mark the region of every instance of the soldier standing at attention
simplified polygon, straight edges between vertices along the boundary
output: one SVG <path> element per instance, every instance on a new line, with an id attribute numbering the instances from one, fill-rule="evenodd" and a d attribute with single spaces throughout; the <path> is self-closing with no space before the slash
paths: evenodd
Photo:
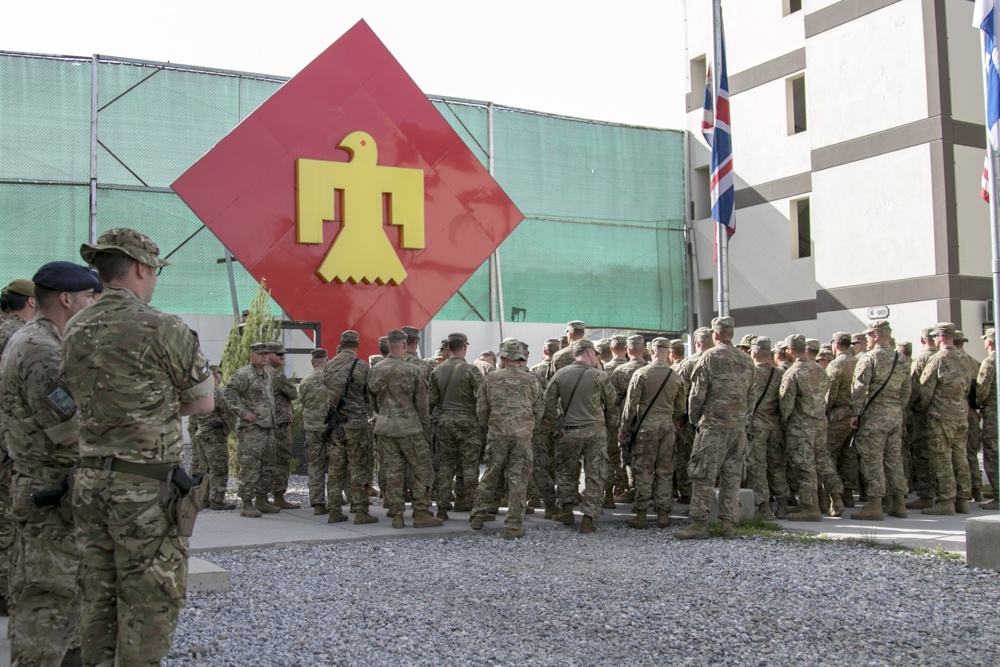
<path id="1" fill-rule="evenodd" d="M 33 278 L 37 309 L 34 318 L 11 336 L 0 364 L 0 407 L 10 459 L 3 465 L 13 468 L 11 478 L 12 518 L 16 527 L 12 561 L 11 618 L 9 623 L 10 657 L 13 665 L 60 665 L 65 657 L 80 662 L 79 647 L 66 654 L 79 628 L 81 603 L 78 575 L 79 561 L 67 487 L 77 462 L 78 422 L 75 403 L 60 374 L 62 333 L 69 318 L 92 303 L 95 278 L 87 267 L 65 262 L 52 262 L 41 267 Z M 37 493 L 52 495 L 51 502 L 40 508 L 31 498 Z"/>
<path id="2" fill-rule="evenodd" d="M 554 440 L 554 430 L 542 420 L 535 429 L 532 438 L 533 459 L 532 476 L 540 497 L 544 504 L 544 519 L 551 519 L 557 510 L 555 490 L 553 463 L 555 459 Z M 529 369 L 537 378 L 543 395 L 551 374 L 551 357 L 559 349 L 559 339 L 551 338 L 545 341 L 543 352 L 543 361 Z"/>
<path id="3" fill-rule="evenodd" d="M 967 434 L 967 457 L 970 474 L 970 493 L 971 499 L 977 502 L 982 502 L 983 498 L 981 491 L 983 473 L 979 465 L 979 453 L 981 449 L 981 432 L 980 415 L 976 399 L 976 379 L 979 370 L 980 364 L 964 350 L 965 344 L 968 340 L 961 330 L 956 330 L 954 341 L 955 347 L 962 355 L 968 368 L 971 379 L 970 388 L 967 394 L 969 405 L 967 416 L 968 429 Z"/>
<path id="4" fill-rule="evenodd" d="M 748 478 L 755 495 L 758 516 L 767 519 L 786 519 L 788 511 L 788 489 L 783 438 L 780 420 L 779 401 L 779 390 L 784 371 L 772 364 L 772 341 L 766 337 L 757 337 L 751 345 L 751 357 L 755 363 L 755 374 L 753 388 L 754 409 L 751 418 L 751 426 L 748 433 L 749 448 L 748 465 L 749 471 Z M 770 503 L 771 494 L 776 498 L 776 511 L 772 514 Z"/>
<path id="5" fill-rule="evenodd" d="M 937 503 L 923 510 L 923 514 L 944 515 L 969 512 L 970 482 L 966 446 L 969 377 L 968 368 L 961 354 L 954 346 L 955 326 L 951 323 L 938 323 L 931 333 L 936 339 L 939 349 L 928 361 L 920 376 L 920 394 L 915 405 L 915 410 L 926 412 L 931 469 L 937 480 Z"/>
<path id="6" fill-rule="evenodd" d="M 214 408 L 212 412 L 196 420 L 196 431 L 192 441 L 192 461 L 191 474 L 204 473 L 209 486 L 208 496 L 209 510 L 236 510 L 236 504 L 225 501 L 229 478 L 229 462 L 228 437 L 234 427 L 238 416 L 228 407 L 221 387 L 222 371 L 217 365 L 210 365 L 214 383 Z"/>
<path id="7" fill-rule="evenodd" d="M 695 423 L 688 417 L 686 409 L 685 414 L 681 417 L 682 425 L 677 434 L 675 457 L 676 480 L 681 504 L 691 503 L 691 485 L 688 475 L 688 466 L 695 437 Z M 686 398 L 690 396 L 691 381 L 695 366 L 704 352 L 714 347 L 714 343 L 711 329 L 703 327 L 695 330 L 693 337 L 695 352 L 679 361 L 676 366 L 675 371 L 683 383 L 682 392 Z"/>
<path id="8" fill-rule="evenodd" d="M 431 430 L 427 384 L 419 367 L 406 360 L 407 335 L 398 329 L 388 332 L 390 354 L 373 369 L 369 376 L 368 390 L 377 416 L 374 431 L 380 442 L 382 463 L 386 469 L 386 489 L 384 489 L 393 528 L 404 527 L 403 464 L 407 463 L 413 479 L 413 527 L 418 528 L 442 526 L 443 521 L 429 514 L 429 493 L 433 477 L 431 466 L 429 441 Z"/>
<path id="9" fill-rule="evenodd" d="M 626 354 L 628 347 L 628 337 L 623 335 L 615 335 L 610 338 L 612 359 L 604 363 L 604 370 L 610 376 L 615 369 L 628 361 Z"/>
<path id="10" fill-rule="evenodd" d="M 854 508 L 854 490 L 860 488 L 858 468 L 858 454 L 857 449 L 849 447 L 853 432 L 850 423 L 852 414 L 857 416 L 857 412 L 851 412 L 852 385 L 858 360 L 853 353 L 850 334 L 843 332 L 835 332 L 832 337 L 836 356 L 825 369 L 829 380 L 829 387 L 826 398 L 826 406 L 828 425 L 827 439 L 830 458 L 840 475 L 844 489 L 842 497 L 845 507 Z"/>
<path id="11" fill-rule="evenodd" d="M 996 377 L 996 336 L 994 328 L 988 328 L 982 337 L 988 354 L 979 367 L 976 388 L 976 401 L 982 408 L 983 421 L 981 434 L 984 465 L 987 477 L 993 490 L 994 496 L 992 501 L 980 505 L 980 509 L 1000 510 L 1000 471 L 998 471 L 998 437 L 997 414 Z"/>
<path id="12" fill-rule="evenodd" d="M 484 350 L 473 363 L 480 372 L 483 377 L 496 370 L 497 356 L 492 350 Z"/>
<path id="13" fill-rule="evenodd" d="M 421 376 L 425 383 L 429 383 L 431 367 L 429 363 L 421 359 L 417 353 L 420 340 L 420 330 L 411 326 L 404 326 L 400 328 L 406 336 L 405 360 L 409 363 L 416 365 L 421 371 Z"/>
<path id="14" fill-rule="evenodd" d="M 495 488 L 502 473 L 507 481 L 508 508 L 503 536 L 506 540 L 524 537 L 523 519 L 526 506 L 525 498 L 532 465 L 532 432 L 541 419 L 544 407 L 542 391 L 537 378 L 522 369 L 527 357 L 517 340 L 506 340 L 500 346 L 500 369 L 483 379 L 476 406 L 479 424 L 483 425 L 487 434 L 485 452 L 486 468 L 475 497 L 475 503 L 470 521 L 473 530 L 480 530 L 490 517 L 487 511 L 495 494 Z"/>
<path id="15" fill-rule="evenodd" d="M 546 389 L 544 420 L 549 424 L 554 424 L 560 407 L 564 416 L 562 434 L 556 441 L 556 466 L 557 502 L 563 509 L 551 518 L 570 526 L 575 523 L 573 508 L 578 479 L 577 465 L 582 455 L 585 474 L 585 487 L 581 506 L 584 516 L 580 529 L 580 533 L 594 533 L 594 522 L 602 513 L 602 496 L 608 472 L 607 428 L 612 427 L 609 420 L 617 403 L 617 397 L 607 374 L 597 368 L 596 352 L 592 341 L 581 339 L 572 344 L 575 361 L 557 371 Z"/>
<path id="16" fill-rule="evenodd" d="M 291 424 L 293 420 L 293 412 L 292 401 L 298 398 L 298 391 L 285 374 L 284 369 L 286 351 L 280 342 L 267 342 L 269 367 L 268 371 L 271 376 L 275 407 L 274 437 L 275 445 L 274 469 L 271 476 L 274 499 L 273 505 L 280 509 L 299 509 L 301 504 L 288 502 L 283 497 L 287 487 L 290 470 L 291 446 Z"/>
<path id="17" fill-rule="evenodd" d="M 630 381 L 636 371 L 648 365 L 643 357 L 646 347 L 645 339 L 640 335 L 633 335 L 626 339 L 630 360 L 618 366 L 608 373 L 618 401 L 617 405 L 612 411 L 609 433 L 608 453 L 609 457 L 609 470 L 603 505 L 603 509 L 614 509 L 617 503 L 612 491 L 616 486 L 626 491 L 629 487 L 628 477 L 622 463 L 619 441 L 618 426 L 621 420 L 621 409 L 626 397 Z M 635 501 L 634 491 L 632 491 L 632 501 Z"/>
<path id="18" fill-rule="evenodd" d="M 714 346 L 700 355 L 691 378 L 688 406 L 690 421 L 698 428 L 688 468 L 692 487 L 690 515 L 693 522 L 689 527 L 674 534 L 676 539 L 705 539 L 709 537 L 708 520 L 715 481 L 719 479 L 719 515 L 722 521 L 722 536 L 727 539 L 735 537 L 735 525 L 739 519 L 739 490 L 746 453 L 746 419 L 754 404 L 753 386 L 754 366 L 751 358 L 732 345 L 735 323 L 732 317 L 717 317 L 711 322 Z"/>
<path id="19" fill-rule="evenodd" d="M 567 345 L 561 349 L 553 356 L 552 363 L 553 367 L 552 372 L 553 374 L 564 367 L 568 366 L 574 362 L 575 356 L 572 345 L 576 341 L 584 339 L 586 334 L 585 323 L 581 321 L 573 321 L 568 323 L 566 333 Z"/>
<path id="20" fill-rule="evenodd" d="M 464 481 L 463 494 L 456 499 L 455 511 L 470 511 L 476 498 L 476 491 L 479 481 L 479 460 L 482 447 L 480 428 L 484 426 L 478 422 L 476 412 L 477 396 L 484 376 L 465 359 L 469 342 L 465 334 L 453 333 L 448 336 L 450 358 L 432 370 L 429 397 L 430 410 L 437 410 L 437 446 L 438 468 L 436 480 L 437 497 L 437 519 L 448 520 L 447 509 L 451 497 L 453 481 L 458 474 Z"/>
<path id="21" fill-rule="evenodd" d="M 914 487 L 919 497 L 906 505 L 907 509 L 923 509 L 933 506 L 935 501 L 936 483 L 931 470 L 927 423 L 927 412 L 916 410 L 915 406 L 920 394 L 920 377 L 929 360 L 938 350 L 935 338 L 930 334 L 935 327 L 929 327 L 922 330 L 920 338 L 923 350 L 913 358 L 910 367 L 911 389 L 909 407 L 912 413 L 912 426 L 910 458 L 913 478 L 911 486 Z"/>
<path id="22" fill-rule="evenodd" d="M 327 475 L 329 467 L 328 441 L 323 440 L 322 435 L 325 429 L 325 421 L 329 405 L 329 395 L 324 382 L 324 369 L 329 362 L 328 351 L 324 348 L 318 348 L 311 351 L 312 372 L 302 380 L 298 387 L 300 403 L 302 407 L 302 422 L 305 435 L 305 449 L 307 461 L 309 500 L 315 515 L 322 515 L 328 513 L 327 496 Z"/>
<path id="23" fill-rule="evenodd" d="M 633 505 L 636 515 L 628 524 L 634 528 L 646 528 L 647 514 L 651 504 L 657 515 L 657 524 L 661 529 L 669 526 L 673 500 L 674 453 L 676 422 L 686 409 L 686 397 L 681 389 L 683 385 L 668 362 L 670 342 L 667 338 L 657 338 L 652 341 L 652 361 L 632 374 L 622 408 L 618 438 L 623 444 L 635 418 L 639 426 L 632 453 L 632 467 L 635 484 L 635 500 Z"/>
<path id="24" fill-rule="evenodd" d="M 179 612 L 186 595 L 188 538 L 179 536 L 161 502 L 164 484 L 169 483 L 182 455 L 181 415 L 206 414 L 214 408 L 213 381 L 196 336 L 179 318 L 148 306 L 156 286 L 158 271 L 168 263 L 159 258 L 159 249 L 148 237 L 132 229 L 116 228 L 102 234 L 95 245 L 83 244 L 81 258 L 96 267 L 106 288 L 100 301 L 78 313 L 67 325 L 63 341 L 63 375 L 79 413 L 79 467 L 73 489 L 73 506 L 81 568 L 84 607 L 80 629 L 82 661 L 87 665 L 158 665 L 170 650 Z"/>
<path id="25" fill-rule="evenodd" d="M 269 353 L 266 343 L 257 342 L 250 345 L 250 363 L 236 371 L 228 380 L 224 393 L 227 402 L 240 417 L 237 428 L 237 444 L 236 451 L 239 468 L 239 479 L 238 494 L 242 501 L 241 516 L 257 519 L 263 513 L 275 513 L 281 510 L 268 502 L 267 492 L 272 486 L 271 476 L 274 468 L 275 446 L 273 429 L 274 421 L 274 398 L 270 373 L 266 370 L 269 365 Z"/>
<path id="26" fill-rule="evenodd" d="M 336 409 L 341 404 L 340 415 L 346 419 L 342 422 L 343 438 L 335 432 L 331 434 L 327 447 L 329 459 L 329 512 L 328 523 L 344 522 L 347 517 L 342 514 L 338 501 L 342 488 L 347 488 L 350 496 L 350 511 L 355 514 L 354 524 L 374 523 L 378 519 L 370 515 L 368 489 L 371 479 L 371 436 L 369 418 L 373 412 L 367 390 L 370 369 L 366 363 L 358 358 L 359 334 L 350 329 L 341 334 L 339 352 L 323 369 L 323 381 L 327 394 L 329 407 Z M 345 471 L 349 479 L 343 479 Z M 343 395 L 344 403 L 339 402 Z"/>
<path id="27" fill-rule="evenodd" d="M 599 367 L 601 370 L 605 370 L 605 364 L 611 361 L 613 357 L 611 346 L 611 340 L 607 338 L 599 340 L 595 345 L 595 349 L 598 355 Z"/>

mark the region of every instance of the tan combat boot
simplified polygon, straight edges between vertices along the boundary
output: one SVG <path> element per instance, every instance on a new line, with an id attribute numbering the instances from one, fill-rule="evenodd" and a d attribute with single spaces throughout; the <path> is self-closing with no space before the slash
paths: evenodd
<path id="1" fill-rule="evenodd" d="M 955 509 L 956 513 L 965 514 L 969 514 L 969 501 L 966 499 L 956 499 L 955 504 Z"/>
<path id="2" fill-rule="evenodd" d="M 366 511 L 362 510 L 355 513 L 354 524 L 358 525 L 378 522 L 378 518 L 371 515 Z"/>
<path id="3" fill-rule="evenodd" d="M 319 503 L 313 505 L 313 509 L 314 515 L 323 515 L 328 513 L 328 509 L 326 504 Z"/>
<path id="4" fill-rule="evenodd" d="M 613 493 L 613 490 L 609 488 L 605 492 L 603 504 L 603 509 L 615 509 L 616 505 L 615 500 Z"/>
<path id="5" fill-rule="evenodd" d="M 212 501 L 209 504 L 208 509 L 212 510 L 223 511 L 233 510 L 236 509 L 236 504 L 234 503 L 223 500 L 222 502 Z"/>
<path id="6" fill-rule="evenodd" d="M 922 514 L 933 515 L 954 515 L 956 512 L 954 499 L 940 499 L 932 506 L 922 510 Z"/>
<path id="7" fill-rule="evenodd" d="M 786 520 L 788 517 L 788 500 L 784 497 L 780 497 L 776 499 L 775 519 Z"/>
<path id="8" fill-rule="evenodd" d="M 923 510 L 932 507 L 935 503 L 933 498 L 927 497 L 918 497 L 918 498 L 906 504 L 907 509 L 915 509 Z"/>
<path id="9" fill-rule="evenodd" d="M 835 493 L 830 496 L 831 507 L 830 508 L 830 515 L 834 517 L 841 517 L 845 508 L 845 504 L 840 493 Z"/>
<path id="10" fill-rule="evenodd" d="M 556 512 L 556 508 L 553 502 L 551 505 L 550 503 L 545 503 L 544 514 L 544 519 L 552 519 Z"/>
<path id="11" fill-rule="evenodd" d="M 348 517 L 338 507 L 328 512 L 328 524 L 343 522 L 347 521 Z"/>
<path id="12" fill-rule="evenodd" d="M 279 508 L 269 503 L 268 498 L 266 494 L 259 494 L 255 496 L 254 505 L 255 509 L 262 513 L 268 514 L 281 512 Z"/>
<path id="13" fill-rule="evenodd" d="M 436 518 L 440 519 L 441 521 L 445 521 L 449 519 L 448 510 L 443 507 L 438 507 L 436 514 Z"/>
<path id="14" fill-rule="evenodd" d="M 242 506 L 240 512 L 240 516 L 244 517 L 255 518 L 261 517 L 261 512 L 255 509 L 250 499 L 243 499 Z"/>
<path id="15" fill-rule="evenodd" d="M 979 505 L 979 508 L 983 510 L 995 510 L 1000 509 L 1000 501 L 995 498 L 988 502 Z"/>
<path id="16" fill-rule="evenodd" d="M 902 494 L 893 494 L 891 498 L 891 506 L 888 512 L 890 516 L 903 519 L 907 518 L 908 514 L 903 498 Z"/>
<path id="17" fill-rule="evenodd" d="M 525 533 L 525 529 L 522 527 L 520 528 L 505 528 L 502 537 L 506 540 L 511 540 L 518 539 L 524 537 Z"/>
<path id="18" fill-rule="evenodd" d="M 589 534 L 594 533 L 596 529 L 593 518 L 584 514 L 579 531 L 579 532 L 583 534 Z"/>
<path id="19" fill-rule="evenodd" d="M 862 510 L 853 512 L 850 517 L 853 520 L 878 521 L 884 520 L 882 503 L 882 499 L 878 497 L 870 496 L 869 501 Z"/>
<path id="20" fill-rule="evenodd" d="M 788 518 L 789 521 L 810 521 L 817 522 L 821 521 L 822 516 L 818 504 L 807 505 L 800 503 L 797 507 L 795 513 L 789 513 Z"/>
<path id="21" fill-rule="evenodd" d="M 402 513 L 392 515 L 392 520 L 391 527 L 394 529 L 401 529 L 405 526 L 404 519 Z"/>
<path id="22" fill-rule="evenodd" d="M 855 503 L 854 490 L 849 488 L 845 488 L 842 494 L 842 500 L 844 504 L 845 508 L 855 508 Z"/>
<path id="23" fill-rule="evenodd" d="M 425 510 L 413 512 L 413 528 L 420 528 L 439 527 L 443 525 L 443 520 L 435 517 Z"/>
<path id="24" fill-rule="evenodd" d="M 891 508 L 891 495 L 887 495 L 882 497 L 882 508 L 883 512 L 888 512 Z"/>
<path id="25" fill-rule="evenodd" d="M 728 519 L 722 519 L 722 537 L 725 539 L 735 539 L 736 537 L 735 525 L 734 522 Z"/>
<path id="26" fill-rule="evenodd" d="M 286 501 L 283 493 L 274 493 L 274 501 L 272 505 L 280 509 L 298 509 L 302 506 L 298 503 L 294 503 Z"/>
<path id="27" fill-rule="evenodd" d="M 643 529 L 647 527 L 647 509 L 636 510 L 636 515 L 627 523 L 631 528 Z"/>
<path id="28" fill-rule="evenodd" d="M 674 532 L 673 537 L 678 540 L 701 539 L 708 539 L 710 536 L 707 521 L 692 521 L 688 528 Z"/>
<path id="29" fill-rule="evenodd" d="M 767 520 L 771 520 L 775 518 L 770 505 L 770 502 L 765 500 L 757 505 L 756 514 L 756 518 Z"/>
<path id="30" fill-rule="evenodd" d="M 470 525 L 473 530 L 481 530 L 484 526 L 484 522 L 482 517 L 478 516 L 472 516 L 470 519 Z"/>
<path id="31" fill-rule="evenodd" d="M 822 515 L 826 515 L 829 514 L 830 508 L 830 498 L 824 486 L 820 485 L 818 492 L 818 501 L 819 499 L 818 507 Z"/>
<path id="32" fill-rule="evenodd" d="M 573 507 L 572 503 L 564 503 L 562 509 L 559 513 L 552 515 L 552 520 L 555 521 L 560 522 L 566 525 L 575 525 L 575 516 L 573 512 Z"/>
<path id="33" fill-rule="evenodd" d="M 666 510 L 657 510 L 657 524 L 659 528 L 665 528 L 670 526 L 671 522 L 670 511 Z"/>

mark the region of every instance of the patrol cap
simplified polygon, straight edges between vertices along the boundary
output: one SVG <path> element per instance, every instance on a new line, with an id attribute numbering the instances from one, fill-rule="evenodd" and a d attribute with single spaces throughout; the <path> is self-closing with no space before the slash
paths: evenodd
<path id="1" fill-rule="evenodd" d="M 949 322 L 938 322 L 931 334 L 934 336 L 942 336 L 940 335 L 954 337 L 956 333 L 956 329 L 954 324 Z"/>
<path id="2" fill-rule="evenodd" d="M 926 327 L 921 330 L 921 337 L 925 340 L 929 340 L 934 329 L 934 327 Z"/>
<path id="3" fill-rule="evenodd" d="M 249 316 L 250 312 L 249 309 L 244 309 L 241 313 L 241 315 L 245 317 L 248 316 Z"/>
<path id="4" fill-rule="evenodd" d="M 912 342 L 902 342 L 896 348 L 902 350 L 903 354 L 908 357 L 912 355 Z"/>
<path id="5" fill-rule="evenodd" d="M 215 373 L 222 373 L 221 369 L 218 365 L 214 364 L 210 364 L 208 367 L 210 371 L 214 374 Z"/>
<path id="6" fill-rule="evenodd" d="M 408 340 L 414 340 L 419 339 L 420 335 L 420 330 L 414 327 L 410 326 L 404 326 L 400 329 L 406 336 Z"/>
<path id="7" fill-rule="evenodd" d="M 833 353 L 827 350 L 820 350 L 817 354 L 817 361 L 821 360 L 832 361 L 834 357 Z"/>
<path id="8" fill-rule="evenodd" d="M 957 330 L 956 328 L 955 335 L 955 341 L 968 342 L 969 340 L 962 330 Z"/>
<path id="9" fill-rule="evenodd" d="M 559 338 L 550 338 L 545 340 L 544 345 L 546 349 L 551 349 L 553 348 L 558 349 L 561 344 Z"/>
<path id="10" fill-rule="evenodd" d="M 16 294 L 28 297 L 34 297 L 34 285 L 31 281 L 24 279 L 15 279 L 4 288 L 3 292 Z"/>
<path id="11" fill-rule="evenodd" d="M 158 268 L 168 266 L 169 262 L 159 257 L 159 248 L 148 236 L 136 230 L 122 227 L 107 230 L 98 238 L 96 244 L 82 244 L 80 251 L 81 258 L 89 264 L 93 264 L 94 257 L 101 252 L 110 252 L 126 255 L 145 265 Z"/>
<path id="12" fill-rule="evenodd" d="M 891 327 L 888 320 L 875 320 L 869 322 L 864 333 L 887 333 L 891 332 Z"/>
<path id="13" fill-rule="evenodd" d="M 866 343 L 866 334 L 863 332 L 852 334 L 851 339 L 851 343 L 853 344 Z"/>
<path id="14" fill-rule="evenodd" d="M 458 332 L 448 334 L 447 338 L 445 342 L 449 345 L 454 343 L 468 344 L 468 338 L 466 334 Z"/>
<path id="15" fill-rule="evenodd" d="M 981 338 L 985 341 L 987 340 L 995 343 L 995 328 L 987 328 L 984 334 Z"/>
<path id="16" fill-rule="evenodd" d="M 479 357 L 487 356 L 494 359 L 497 357 L 497 354 L 491 350 L 485 350 L 480 353 Z M 516 339 L 504 339 L 507 340 L 515 340 L 516 342 Z"/>
<path id="17" fill-rule="evenodd" d="M 610 351 L 611 347 L 611 341 L 607 338 L 603 338 L 598 341 L 595 345 L 595 347 L 599 352 Z"/>
<path id="18" fill-rule="evenodd" d="M 250 351 L 254 353 L 264 353 L 268 351 L 268 347 L 266 343 L 260 342 L 255 342 L 250 345 Z"/>
<path id="19" fill-rule="evenodd" d="M 585 323 L 582 321 L 576 320 L 568 323 L 566 328 L 575 332 L 578 331 L 585 331 Z"/>
<path id="20" fill-rule="evenodd" d="M 628 346 L 645 346 L 645 340 L 643 336 L 638 334 L 630 336 L 627 339 Z"/>
<path id="21" fill-rule="evenodd" d="M 697 338 L 702 338 L 711 337 L 712 331 L 710 328 L 704 327 L 700 327 L 694 331 L 694 336 Z"/>
<path id="22" fill-rule="evenodd" d="M 515 361 L 526 359 L 518 340 L 512 339 L 507 339 L 502 342 L 499 349 L 499 358 Z"/>
<path id="23" fill-rule="evenodd" d="M 681 339 L 674 339 L 670 341 L 671 346 L 671 350 L 683 353 L 685 349 L 685 342 Z"/>
<path id="24" fill-rule="evenodd" d="M 328 350 L 324 348 L 317 348 L 310 352 L 312 359 L 328 359 Z"/>
<path id="25" fill-rule="evenodd" d="M 751 347 L 758 336 L 751 334 L 746 334 L 737 345 L 739 347 Z"/>
<path id="26" fill-rule="evenodd" d="M 572 347 L 572 352 L 574 356 L 578 355 L 589 349 L 596 350 L 593 342 L 587 339 L 582 339 L 573 342 Z"/>
<path id="27" fill-rule="evenodd" d="M 57 292 L 80 292 L 95 288 L 100 281 L 88 267 L 65 261 L 54 261 L 46 264 L 39 268 L 32 279 L 34 285 Z"/>
<path id="28" fill-rule="evenodd" d="M 772 340 L 768 337 L 763 336 L 755 338 L 751 347 L 764 351 L 770 352 L 772 349 Z"/>
<path id="29" fill-rule="evenodd" d="M 285 350 L 280 342 L 273 341 L 266 344 L 266 348 L 268 352 L 279 354 L 283 354 L 286 352 Z"/>
<path id="30" fill-rule="evenodd" d="M 832 334 L 831 343 L 836 344 L 851 344 L 852 340 L 851 334 L 841 331 L 839 331 Z"/>
<path id="31" fill-rule="evenodd" d="M 671 341 L 669 339 L 661 337 L 657 337 L 652 340 L 651 344 L 653 348 L 666 349 L 670 349 L 671 345 Z"/>
<path id="32" fill-rule="evenodd" d="M 807 338 L 805 341 L 806 349 L 818 353 L 821 349 L 821 345 L 818 339 L 811 338 Z"/>
<path id="33" fill-rule="evenodd" d="M 619 334 L 611 337 L 611 342 L 613 347 L 619 349 L 625 348 L 628 343 L 628 337 L 624 335 Z"/>
<path id="34" fill-rule="evenodd" d="M 346 330 L 341 333 L 340 340 L 340 344 L 356 345 L 360 342 L 360 337 L 357 331 L 351 330 Z"/>
<path id="35" fill-rule="evenodd" d="M 388 342 L 397 341 L 407 341 L 407 335 L 403 331 L 394 329 L 388 332 L 386 338 Z"/>
<path id="36" fill-rule="evenodd" d="M 735 320 L 731 317 L 726 316 L 724 317 L 716 317 L 711 322 L 711 327 L 713 331 L 719 332 L 727 329 L 731 329 L 735 327 Z"/>
<path id="37" fill-rule="evenodd" d="M 804 336 L 800 334 L 792 334 L 787 336 L 784 342 L 786 348 L 795 349 L 800 349 L 804 348 L 806 344 L 806 340 Z"/>
<path id="38" fill-rule="evenodd" d="M 774 352 L 779 353 L 784 353 L 787 349 L 787 344 L 785 340 L 781 340 L 774 344 Z"/>

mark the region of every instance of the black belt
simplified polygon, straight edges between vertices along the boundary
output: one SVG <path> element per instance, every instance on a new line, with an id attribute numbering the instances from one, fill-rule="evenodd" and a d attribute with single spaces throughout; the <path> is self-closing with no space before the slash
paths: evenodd
<path id="1" fill-rule="evenodd" d="M 175 465 L 166 463 L 154 463 L 142 464 L 129 462 L 113 457 L 81 457 L 80 462 L 80 468 L 92 469 L 124 473 L 161 481 L 168 481 Z"/>
<path id="2" fill-rule="evenodd" d="M 584 428 L 588 428 L 598 426 L 598 424 L 589 424 L 570 426 L 565 426 L 563 430 L 572 430 Z"/>

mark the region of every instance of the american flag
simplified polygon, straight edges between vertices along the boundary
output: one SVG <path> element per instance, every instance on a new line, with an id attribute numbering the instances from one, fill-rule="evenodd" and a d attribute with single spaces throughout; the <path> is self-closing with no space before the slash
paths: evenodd
<path id="1" fill-rule="evenodd" d="M 994 18 L 995 0 L 976 0 L 973 17 L 973 26 L 983 31 L 984 43 L 983 61 L 986 83 L 986 119 L 989 141 L 994 151 L 1000 149 L 1000 75 L 998 71 L 1000 61 L 995 40 L 996 34 Z M 989 202 L 988 184 L 989 180 L 989 150 L 984 168 L 981 196 Z"/>
<path id="2" fill-rule="evenodd" d="M 714 107 L 711 65 L 709 65 L 707 69 L 704 99 L 703 110 L 703 117 L 701 130 L 707 144 L 710 148 L 713 144 L 714 126 L 715 122 Z"/>
<path id="3" fill-rule="evenodd" d="M 730 238 L 735 232 L 735 186 L 733 172 L 729 98 L 724 36 L 720 45 L 720 62 L 716 64 L 720 81 L 715 107 L 714 127 L 710 168 L 711 182 L 712 219 L 725 227 Z"/>

